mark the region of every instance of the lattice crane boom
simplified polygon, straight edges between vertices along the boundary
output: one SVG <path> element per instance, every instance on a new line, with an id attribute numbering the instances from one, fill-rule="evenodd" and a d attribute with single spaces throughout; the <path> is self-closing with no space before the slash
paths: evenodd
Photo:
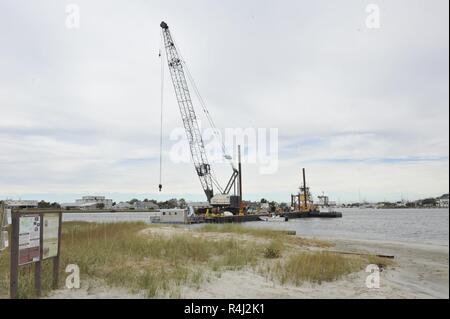
<path id="1" fill-rule="evenodd" d="M 171 76 L 172 81 L 186 134 L 195 168 L 208 201 L 214 196 L 213 183 L 213 179 L 210 165 L 208 160 L 199 126 L 197 120 L 189 90 L 182 61 L 173 40 L 168 26 L 165 22 L 161 22 L 161 26 L 163 35 L 167 61 Z"/>

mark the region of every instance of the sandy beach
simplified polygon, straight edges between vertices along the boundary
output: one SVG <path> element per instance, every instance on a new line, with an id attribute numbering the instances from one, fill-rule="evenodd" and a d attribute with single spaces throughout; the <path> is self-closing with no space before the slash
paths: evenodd
<path id="1" fill-rule="evenodd" d="M 280 285 L 254 273 L 245 271 L 224 273 L 222 277 L 213 282 L 205 284 L 200 290 L 185 289 L 183 297 L 188 298 L 333 298 L 405 298 L 409 299 L 416 298 L 449 298 L 449 251 L 447 247 L 394 242 L 379 242 L 355 240 L 341 240 L 326 238 L 319 239 L 333 241 L 336 250 L 352 252 L 394 255 L 396 265 L 381 272 L 379 289 L 370 289 L 366 287 L 365 282 L 368 273 L 363 271 L 349 275 L 342 279 L 334 282 L 329 282 L 318 285 L 305 284 L 300 287 L 285 285 Z"/>
<path id="2" fill-rule="evenodd" d="M 346 240 L 330 238 L 315 237 L 310 239 L 318 239 L 332 242 L 335 246 L 327 249 L 335 251 L 391 255 L 395 256 L 393 265 L 380 272 L 380 288 L 367 288 L 365 282 L 369 274 L 364 271 L 353 273 L 335 281 L 318 284 L 305 283 L 300 286 L 281 284 L 262 275 L 251 269 L 244 269 L 232 271 L 223 271 L 218 275 L 210 276 L 200 285 L 196 287 L 180 287 L 179 298 L 256 298 L 279 298 L 283 299 L 292 298 L 366 298 L 387 299 L 398 298 L 404 299 L 423 298 L 449 298 L 449 253 L 448 246 L 424 245 L 408 243 L 361 240 Z M 100 282 L 82 282 L 80 289 L 67 290 L 63 289 L 52 292 L 48 297 L 53 298 L 145 298 L 144 294 L 138 293 L 131 293 L 129 289 L 108 287 Z M 158 231 L 161 235 L 170 236 L 172 231 L 167 228 Z M 218 235 L 208 234 L 210 238 Z M 182 231 L 191 231 L 178 229 L 177 232 Z"/>

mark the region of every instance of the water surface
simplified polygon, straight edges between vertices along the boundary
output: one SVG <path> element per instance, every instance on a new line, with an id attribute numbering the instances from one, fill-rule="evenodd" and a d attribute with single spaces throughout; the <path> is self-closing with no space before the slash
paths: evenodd
<path id="1" fill-rule="evenodd" d="M 298 235 L 336 238 L 351 239 L 374 240 L 409 242 L 424 244 L 432 244 L 449 246 L 449 209 L 339 209 L 343 214 L 343 218 L 312 218 L 292 219 L 287 222 L 251 222 L 245 223 L 246 226 L 255 227 L 268 227 L 278 229 L 295 230 Z M 63 221 L 115 222 L 134 221 L 142 221 L 150 224 L 150 217 L 160 214 L 156 212 L 126 212 L 80 213 L 63 213 Z M 201 225 L 192 225 L 193 228 Z"/>
<path id="2" fill-rule="evenodd" d="M 292 219 L 287 222 L 254 222 L 246 223 L 246 225 L 254 227 L 272 227 L 278 229 L 296 230 L 298 235 L 331 237 L 334 238 L 372 240 L 398 241 L 403 242 L 411 242 L 423 244 L 449 245 L 449 209 L 337 209 L 343 213 L 343 218 L 318 218 Z"/>

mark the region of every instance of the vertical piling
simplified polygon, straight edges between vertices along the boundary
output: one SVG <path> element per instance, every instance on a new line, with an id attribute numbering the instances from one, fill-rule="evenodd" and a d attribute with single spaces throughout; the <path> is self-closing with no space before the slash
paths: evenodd
<path id="1" fill-rule="evenodd" d="M 239 207 L 241 207 L 242 199 L 242 173 L 241 156 L 241 147 L 242 146 L 238 145 L 238 181 L 239 185 L 238 189 L 239 193 Z"/>
<path id="2" fill-rule="evenodd" d="M 303 176 L 303 180 L 304 196 L 304 209 L 307 210 L 308 208 L 308 204 L 307 206 L 308 201 L 307 188 L 306 183 L 305 168 L 302 169 Z"/>

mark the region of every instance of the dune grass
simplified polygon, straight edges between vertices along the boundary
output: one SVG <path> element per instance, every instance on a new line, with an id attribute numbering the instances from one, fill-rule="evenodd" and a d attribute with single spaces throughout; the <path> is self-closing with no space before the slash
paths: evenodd
<path id="1" fill-rule="evenodd" d="M 258 258 L 263 256 L 262 248 L 251 242 L 243 242 L 232 239 L 228 239 L 221 241 L 209 241 L 186 234 L 176 234 L 170 237 L 155 235 L 141 236 L 139 231 L 150 226 L 143 223 L 119 223 L 103 224 L 76 222 L 63 223 L 61 255 L 61 279 L 65 278 L 64 268 L 69 264 L 75 264 L 79 267 L 82 280 L 91 279 L 101 279 L 111 286 L 126 287 L 136 292 L 145 291 L 147 297 L 164 296 L 170 296 L 177 291 L 177 287 L 184 285 L 198 286 L 205 279 L 205 275 L 210 270 L 237 269 L 255 264 Z M 21 269 L 19 297 L 27 298 L 34 297 L 32 266 L 26 266 Z M 7 296 L 9 284 L 9 258 L 8 254 L 2 254 L 0 261 L 0 295 Z M 51 275 L 49 262 L 43 262 L 44 291 L 50 290 Z M 65 280 L 61 280 L 61 286 Z"/>
<path id="2" fill-rule="evenodd" d="M 285 284 L 290 283 L 299 286 L 306 282 L 319 283 L 333 281 L 337 280 L 348 274 L 362 270 L 369 264 L 376 264 L 384 268 L 393 262 L 376 256 L 369 255 L 363 256 L 346 255 L 323 251 L 321 252 L 304 252 L 293 254 L 284 261 L 280 261 L 272 268 L 270 272 L 273 279 L 277 279 L 280 283 Z"/>
<path id="3" fill-rule="evenodd" d="M 278 230 L 269 229 L 248 227 L 238 224 L 207 224 L 198 229 L 199 232 L 226 233 L 230 233 L 238 235 L 248 235 L 261 238 L 272 240 L 279 242 L 281 241 L 285 244 L 289 244 L 299 246 L 305 246 L 325 248 L 334 246 L 330 243 L 325 241 L 314 239 L 305 238 L 297 236 L 292 236 L 288 235 L 282 231 Z"/>
<path id="4" fill-rule="evenodd" d="M 276 230 L 257 228 L 246 227 L 242 225 L 236 224 L 206 224 L 198 229 L 198 231 L 203 232 L 226 233 L 241 234 L 252 235 L 258 237 L 268 238 L 271 239 L 280 238 L 286 236 L 281 232 Z"/>

